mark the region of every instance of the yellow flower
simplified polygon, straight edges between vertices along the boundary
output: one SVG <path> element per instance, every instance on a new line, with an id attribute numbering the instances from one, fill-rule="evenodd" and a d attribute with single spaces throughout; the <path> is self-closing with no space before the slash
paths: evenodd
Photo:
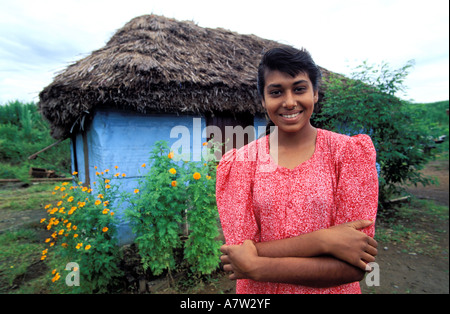
<path id="1" fill-rule="evenodd" d="M 53 276 L 56 272 L 56 269 L 55 268 L 52 272 Z"/>
<path id="2" fill-rule="evenodd" d="M 80 249 L 82 247 L 83 243 L 79 243 L 76 245 L 76 249 Z"/>
<path id="3" fill-rule="evenodd" d="M 75 171 L 71 174 L 73 175 L 77 175 L 79 173 Z"/>
<path id="4" fill-rule="evenodd" d="M 208 144 L 208 142 L 204 142 L 203 145 L 203 146 L 207 146 Z"/>
<path id="5" fill-rule="evenodd" d="M 117 173 L 113 176 L 115 177 L 119 177 L 120 175 L 120 173 Z"/>
<path id="6" fill-rule="evenodd" d="M 85 192 L 89 189 L 87 187 L 83 187 L 81 190 L 84 192 Z"/>
<path id="7" fill-rule="evenodd" d="M 195 180 L 199 180 L 201 178 L 201 174 L 197 172 L 196 171 L 193 175 L 193 177 Z"/>
<path id="8" fill-rule="evenodd" d="M 96 200 L 94 204 L 97 205 L 101 204 L 102 202 L 100 200 Z"/>
<path id="9" fill-rule="evenodd" d="M 146 164 L 144 162 L 141 167 L 146 167 Z"/>
<path id="10" fill-rule="evenodd" d="M 171 152 L 168 154 L 168 158 L 171 159 L 174 157 L 174 152 Z"/>
<path id="11" fill-rule="evenodd" d="M 103 227 L 102 230 L 102 232 L 107 232 L 109 229 L 107 227 Z"/>
<path id="12" fill-rule="evenodd" d="M 60 185 L 64 186 L 70 184 L 68 182 L 64 182 Z"/>
<path id="13" fill-rule="evenodd" d="M 77 238 L 78 236 L 78 234 L 74 234 L 74 236 L 72 237 Z M 75 227 L 74 225 L 74 230 L 76 230 Z"/>
<path id="14" fill-rule="evenodd" d="M 85 246 L 85 250 L 89 250 L 91 248 L 91 244 L 90 246 L 89 244 Z"/>
<path id="15" fill-rule="evenodd" d="M 52 239 L 48 238 L 45 240 L 45 243 L 51 242 L 49 241 Z"/>
<path id="16" fill-rule="evenodd" d="M 47 218 L 42 218 L 40 221 L 40 223 L 43 223 L 46 219 Z"/>
<path id="17" fill-rule="evenodd" d="M 62 243 L 61 245 L 62 247 L 67 248 L 68 246 L 68 244 L 66 243 Z"/>
<path id="18" fill-rule="evenodd" d="M 72 202 L 74 199 L 73 195 L 72 197 L 71 195 L 67 200 L 68 202 Z"/>
<path id="19" fill-rule="evenodd" d="M 60 200 L 57 204 L 57 206 L 61 206 L 63 202 L 61 201 Z"/>
<path id="20" fill-rule="evenodd" d="M 105 169 L 104 172 L 107 173 L 109 172 L 109 169 Z"/>
<path id="21" fill-rule="evenodd" d="M 109 210 L 110 209 L 105 208 L 102 212 L 103 214 L 107 214 Z"/>
<path id="22" fill-rule="evenodd" d="M 110 181 L 110 179 L 105 179 L 105 183 L 109 183 Z"/>
<path id="23" fill-rule="evenodd" d="M 65 187 L 61 187 L 60 190 L 62 192 L 66 190 L 66 188 Z M 64 198 L 66 196 L 65 194 Z"/>
<path id="24" fill-rule="evenodd" d="M 126 177 L 126 174 L 124 173 L 122 173 L 122 177 Z"/>
<path id="25" fill-rule="evenodd" d="M 139 193 L 139 189 L 135 189 L 134 192 L 135 194 Z"/>
<path id="26" fill-rule="evenodd" d="M 99 198 L 103 199 L 104 198 L 103 194 L 100 194 L 96 197 Z"/>
<path id="27" fill-rule="evenodd" d="M 177 181 L 172 181 L 171 184 L 174 188 L 175 187 L 177 186 Z"/>
<path id="28" fill-rule="evenodd" d="M 107 189 L 109 189 L 111 186 L 107 184 L 105 187 Z"/>
<path id="29" fill-rule="evenodd" d="M 114 212 L 109 213 L 112 215 L 110 216 L 114 216 Z"/>
<path id="30" fill-rule="evenodd" d="M 168 171 L 172 174 L 175 175 L 176 173 L 176 169 L 172 168 Z"/>
<path id="31" fill-rule="evenodd" d="M 206 176 L 207 180 L 210 180 L 211 178 L 212 177 L 208 175 Z"/>
<path id="32" fill-rule="evenodd" d="M 114 166 L 115 169 L 119 169 L 118 168 L 117 164 L 116 166 Z"/>
<path id="33" fill-rule="evenodd" d="M 52 282 L 54 282 L 60 279 L 60 277 L 59 273 L 55 273 L 57 274 L 52 278 Z"/>

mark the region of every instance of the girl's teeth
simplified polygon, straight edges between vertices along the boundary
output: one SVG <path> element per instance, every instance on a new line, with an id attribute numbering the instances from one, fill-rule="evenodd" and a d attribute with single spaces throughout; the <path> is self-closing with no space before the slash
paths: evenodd
<path id="1" fill-rule="evenodd" d="M 299 113 L 295 113 L 297 114 L 286 115 L 282 115 L 283 117 L 288 118 L 292 118 L 296 117 Z"/>

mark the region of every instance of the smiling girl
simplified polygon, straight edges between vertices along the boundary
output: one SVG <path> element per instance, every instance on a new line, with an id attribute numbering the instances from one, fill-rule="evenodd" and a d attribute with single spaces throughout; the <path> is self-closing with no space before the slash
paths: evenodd
<path id="1" fill-rule="evenodd" d="M 231 273 L 230 279 L 237 279 L 236 293 L 360 293 L 359 282 L 370 268 L 367 264 L 375 260 L 377 243 L 373 239 L 378 197 L 378 179 L 375 165 L 376 153 L 371 140 L 367 135 L 347 136 L 316 128 L 311 125 L 310 120 L 314 107 L 318 100 L 318 87 L 321 76 L 320 71 L 307 51 L 288 47 L 279 47 L 268 51 L 262 58 L 258 71 L 258 90 L 262 105 L 275 126 L 275 131 L 237 150 L 233 149 L 224 155 L 218 167 L 216 193 L 218 208 L 226 243 L 221 249 L 224 269 Z"/>

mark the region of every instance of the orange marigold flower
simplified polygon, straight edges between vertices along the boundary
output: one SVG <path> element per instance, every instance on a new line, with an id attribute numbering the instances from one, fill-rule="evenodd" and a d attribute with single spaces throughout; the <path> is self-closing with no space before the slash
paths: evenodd
<path id="1" fill-rule="evenodd" d="M 206 146 L 208 145 L 208 142 L 205 142 L 201 145 Z"/>
<path id="2" fill-rule="evenodd" d="M 78 234 L 74 234 L 74 236 L 72 237 L 77 238 L 78 236 Z M 76 230 L 75 227 L 74 225 L 74 230 Z"/>
<path id="3" fill-rule="evenodd" d="M 89 244 L 85 246 L 85 250 L 89 250 L 91 248 L 91 244 L 90 246 Z"/>
<path id="4" fill-rule="evenodd" d="M 177 186 L 177 181 L 172 181 L 171 184 L 174 188 L 175 187 Z"/>
<path id="5" fill-rule="evenodd" d="M 110 181 L 110 179 L 105 179 L 105 183 L 109 183 Z"/>
<path id="6" fill-rule="evenodd" d="M 117 164 L 116 166 L 114 166 L 115 169 L 119 169 L 118 168 Z"/>
<path id="7" fill-rule="evenodd" d="M 97 205 L 101 204 L 102 202 L 100 200 L 96 200 L 94 204 Z"/>
<path id="8" fill-rule="evenodd" d="M 109 213 L 112 215 L 110 216 L 114 216 L 114 212 Z"/>
<path id="9" fill-rule="evenodd" d="M 176 169 L 172 168 L 168 171 L 172 174 L 175 175 L 176 173 Z"/>
<path id="10" fill-rule="evenodd" d="M 120 173 L 117 173 L 113 176 L 115 177 L 119 177 L 120 175 Z"/>
<path id="11" fill-rule="evenodd" d="M 71 195 L 67 200 L 68 202 L 72 202 L 74 199 L 73 195 L 72 197 Z"/>
<path id="12" fill-rule="evenodd" d="M 201 174 L 197 172 L 196 171 L 193 175 L 193 177 L 195 180 L 199 180 L 201 178 Z"/>
<path id="13" fill-rule="evenodd" d="M 83 243 L 79 243 L 76 245 L 76 249 L 80 249 L 82 247 Z"/>
<path id="14" fill-rule="evenodd" d="M 122 177 L 126 177 L 126 174 L 124 173 L 122 173 Z"/>
<path id="15" fill-rule="evenodd" d="M 71 174 L 73 175 L 77 175 L 79 173 L 75 171 Z"/>
<path id="16" fill-rule="evenodd" d="M 109 210 L 110 209 L 105 208 L 102 212 L 103 214 L 107 214 Z"/>
<path id="17" fill-rule="evenodd" d="M 206 178 L 208 180 L 212 179 L 211 178 L 211 176 L 207 175 Z"/>
<path id="18" fill-rule="evenodd" d="M 60 189 L 60 186 L 55 186 L 54 190 L 56 190 Z"/>
<path id="19" fill-rule="evenodd" d="M 40 223 L 43 223 L 46 219 L 47 218 L 42 218 L 40 221 Z"/>
<path id="20" fill-rule="evenodd" d="M 174 152 L 171 152 L 168 154 L 168 158 L 171 159 L 174 157 Z"/>
<path id="21" fill-rule="evenodd" d="M 146 167 L 146 164 L 144 162 L 141 167 Z"/>
<path id="22" fill-rule="evenodd" d="M 109 229 L 107 227 L 103 227 L 102 230 L 102 232 L 107 232 Z"/>
<path id="23" fill-rule="evenodd" d="M 139 193 L 139 189 L 135 189 L 134 192 L 135 194 Z"/>
<path id="24" fill-rule="evenodd" d="M 109 189 L 111 187 L 108 183 L 105 187 L 107 189 Z"/>

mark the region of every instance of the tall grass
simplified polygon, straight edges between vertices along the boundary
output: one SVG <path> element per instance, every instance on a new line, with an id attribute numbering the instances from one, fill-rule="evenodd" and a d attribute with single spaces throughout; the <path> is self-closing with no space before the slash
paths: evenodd
<path id="1" fill-rule="evenodd" d="M 70 175 L 70 154 L 69 141 L 65 141 L 58 145 L 42 153 L 34 160 L 28 160 L 29 156 L 50 145 L 56 141 L 50 135 L 50 129 L 48 123 L 43 120 L 35 103 L 24 103 L 16 101 L 0 106 L 0 179 L 20 179 L 24 181 L 28 181 L 28 174 L 30 167 L 38 167 L 53 170 L 60 175 Z"/>

